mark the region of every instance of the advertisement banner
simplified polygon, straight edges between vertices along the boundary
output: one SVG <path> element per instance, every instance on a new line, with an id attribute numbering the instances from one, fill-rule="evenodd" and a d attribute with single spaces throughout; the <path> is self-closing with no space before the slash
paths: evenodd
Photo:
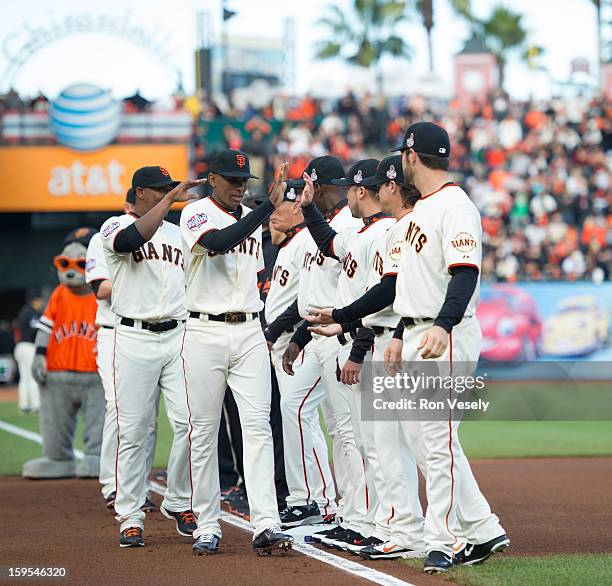
<path id="1" fill-rule="evenodd" d="M 0 166 L 2 170 L 3 188 L 0 197 L 0 212 L 45 212 L 117 210 L 121 208 L 134 171 L 140 167 L 148 165 L 160 165 L 167 169 L 173 178 L 180 180 L 188 178 L 189 164 L 188 145 L 167 144 L 139 144 L 135 145 L 113 145 L 91 152 L 79 152 L 60 146 L 20 146 L 0 148 Z"/>

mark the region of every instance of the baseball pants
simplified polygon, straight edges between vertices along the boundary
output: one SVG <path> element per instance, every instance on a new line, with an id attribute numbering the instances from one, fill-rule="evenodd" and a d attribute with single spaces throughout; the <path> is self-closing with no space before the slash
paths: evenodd
<path id="1" fill-rule="evenodd" d="M 100 458 L 100 475 L 99 480 L 102 487 L 101 491 L 105 499 L 115 492 L 116 486 L 115 469 L 117 446 L 117 417 L 115 405 L 113 379 L 113 352 L 114 330 L 102 327 L 98 330 L 97 343 L 97 361 L 98 371 L 104 391 L 106 409 L 105 413 Z M 146 468 L 147 478 L 149 477 L 154 461 L 157 433 L 157 416 L 160 394 L 158 389 L 156 400 L 155 416 L 151 421 L 147 438 L 146 457 Z"/>
<path id="2" fill-rule="evenodd" d="M 184 326 L 180 324 L 177 328 L 166 332 L 157 333 L 135 327 L 119 325 L 114 329 L 113 383 L 117 425 L 117 445 L 116 462 L 117 468 L 115 509 L 117 520 L 121 522 L 121 530 L 135 526 L 143 528 L 145 515 L 140 509 L 146 497 L 147 477 L 147 459 L 150 429 L 156 416 L 157 396 L 160 390 L 164 397 L 173 436 L 167 471 L 167 487 L 162 506 L 167 510 L 175 512 L 189 510 L 191 494 L 189 479 L 188 415 L 184 376 L 180 354 L 184 336 Z"/>
<path id="3" fill-rule="evenodd" d="M 182 354 L 188 401 L 190 428 L 190 463 L 193 488 L 192 507 L 198 520 L 198 527 L 194 533 L 194 539 L 207 532 L 221 537 L 222 533 L 219 522 L 220 510 L 220 493 L 217 444 L 222 405 L 227 385 L 231 389 L 239 411 L 242 426 L 244 475 L 250 509 L 251 521 L 256 535 L 271 527 L 280 525 L 275 495 L 273 446 L 270 422 L 271 389 L 269 355 L 259 320 L 251 320 L 241 323 L 229 323 L 190 318 L 187 322 L 186 334 Z"/>
<path id="4" fill-rule="evenodd" d="M 318 406 L 325 397 L 325 391 L 321 381 L 320 368 L 313 356 L 302 352 L 294 364 L 294 376 L 288 375 L 282 368 L 282 356 L 291 337 L 291 333 L 284 333 L 277 341 L 271 353 L 271 359 L 279 386 L 283 431 L 285 471 L 289 493 L 286 500 L 287 506 L 304 506 L 313 501 L 317 502 L 322 515 L 336 513 L 334 481 L 329 464 L 327 445 L 320 425 Z"/>
<path id="5" fill-rule="evenodd" d="M 424 518 L 419 496 L 419 482 L 418 471 L 411 452 L 404 440 L 398 419 L 388 421 L 363 422 L 363 426 L 373 422 L 374 430 L 374 443 L 377 448 L 381 480 L 384 487 L 382 501 L 386 500 L 392 507 L 392 515 L 387 521 L 389 529 L 388 540 L 401 547 L 416 550 L 424 549 L 423 533 L 424 527 Z M 393 331 L 375 337 L 373 359 L 375 363 L 384 363 L 384 353 L 393 336 Z"/>
<path id="6" fill-rule="evenodd" d="M 31 369 L 35 354 L 35 344 L 31 342 L 18 342 L 15 347 L 14 352 L 14 358 L 17 363 L 19 372 L 18 397 L 18 405 L 20 410 L 30 409 L 36 411 L 40 410 L 40 396 L 38 383 L 33 377 Z"/>
<path id="7" fill-rule="evenodd" d="M 442 421 L 402 421 L 401 426 L 407 444 L 412 447 L 417 464 L 425 477 L 428 505 L 425 517 L 424 539 L 427 551 L 437 550 L 452 556 L 454 551 L 465 541 L 477 544 L 484 543 L 504 533 L 497 516 L 492 513 L 489 505 L 480 491 L 459 441 L 458 432 L 459 421 L 452 421 L 449 412 L 449 419 Z M 465 370 L 477 362 L 482 342 L 482 335 L 477 318 L 467 318 L 453 328 L 446 351 L 438 360 L 440 375 L 466 376 L 472 373 Z M 420 324 L 404 329 L 402 359 L 404 363 L 423 360 L 417 347 L 424 333 L 432 325 Z"/>
<path id="8" fill-rule="evenodd" d="M 342 496 L 342 510 L 343 526 L 361 533 L 364 529 L 363 524 L 367 514 L 368 497 L 367 492 L 363 459 L 357 443 L 354 427 L 354 402 L 350 388 L 339 381 L 340 368 L 338 364 L 338 356 L 341 346 L 337 338 L 314 335 L 312 341 L 306 347 L 303 361 L 312 360 L 312 355 L 321 368 L 321 378 L 326 391 L 327 404 L 332 414 L 335 424 L 335 434 L 339 443 L 338 456 L 334 449 L 334 457 L 342 458 L 346 482 L 345 492 Z"/>

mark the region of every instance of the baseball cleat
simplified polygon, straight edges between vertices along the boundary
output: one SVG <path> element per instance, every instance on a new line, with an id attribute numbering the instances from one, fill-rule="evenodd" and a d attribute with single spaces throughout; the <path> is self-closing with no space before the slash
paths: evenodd
<path id="1" fill-rule="evenodd" d="M 416 550 L 399 546 L 389 541 L 383 543 L 379 541 L 379 544 L 374 544 L 359 551 L 359 555 L 364 559 L 372 560 L 383 559 L 412 558 L 425 557 L 425 550 Z"/>
<path id="2" fill-rule="evenodd" d="M 453 561 L 450 555 L 448 555 L 441 551 L 433 550 L 428 554 L 424 564 L 424 572 L 428 574 L 435 574 L 448 571 L 453 566 Z"/>
<path id="3" fill-rule="evenodd" d="M 310 541 L 317 543 L 322 543 L 322 539 L 334 536 L 346 530 L 342 526 L 338 525 L 329 529 L 323 530 L 315 533 L 310 536 Z"/>
<path id="4" fill-rule="evenodd" d="M 291 549 L 294 541 L 292 536 L 282 533 L 280 527 L 272 527 L 260 533 L 253 541 L 252 546 L 258 555 L 271 555 L 273 550 L 278 550 L 285 551 Z"/>
<path id="5" fill-rule="evenodd" d="M 320 513 L 318 506 L 314 501 L 306 506 L 288 506 L 285 510 L 280 513 L 281 527 L 284 529 L 306 525 L 309 525 L 321 523 L 323 519 Z"/>
<path id="6" fill-rule="evenodd" d="M 343 529 L 342 531 L 321 539 L 321 543 L 325 545 L 334 549 L 342 550 L 347 544 L 357 538 L 363 538 L 360 534 L 352 530 L 348 529 Z"/>
<path id="7" fill-rule="evenodd" d="M 141 511 L 148 513 L 155 512 L 157 509 L 156 505 L 155 505 L 149 497 L 145 497 L 145 501 L 141 507 Z"/>
<path id="8" fill-rule="evenodd" d="M 106 504 L 106 508 L 112 511 L 114 508 L 115 501 L 116 497 L 116 492 L 112 492 L 105 500 Z"/>
<path id="9" fill-rule="evenodd" d="M 465 547 L 455 555 L 454 564 L 461 565 L 471 565 L 481 563 L 485 561 L 494 554 L 502 551 L 510 545 L 510 541 L 507 535 L 504 534 L 487 542 L 479 545 L 467 543 Z"/>
<path id="10" fill-rule="evenodd" d="M 130 547 L 144 547 L 143 534 L 143 530 L 139 527 L 128 527 L 121 532 L 120 537 L 120 546 L 125 548 Z"/>
<path id="11" fill-rule="evenodd" d="M 323 516 L 322 524 L 339 524 L 340 520 L 335 513 L 331 513 Z"/>
<path id="12" fill-rule="evenodd" d="M 219 549 L 220 543 L 220 539 L 217 535 L 210 533 L 204 533 L 197 538 L 192 548 L 194 555 L 210 555 L 216 553 Z"/>
<path id="13" fill-rule="evenodd" d="M 161 513 L 167 518 L 175 521 L 176 525 L 176 529 L 179 534 L 186 537 L 191 537 L 196 529 L 197 527 L 197 522 L 192 510 L 188 510 L 179 512 L 175 512 L 169 511 L 162 506 L 160 508 Z"/>
<path id="14" fill-rule="evenodd" d="M 373 536 L 366 538 L 359 538 L 355 539 L 352 543 L 347 543 L 345 549 L 355 555 L 359 555 L 362 550 L 369 547 L 381 544 L 383 541 Z"/>
<path id="15" fill-rule="evenodd" d="M 240 487 L 235 485 L 222 489 L 220 492 L 220 496 L 222 501 L 230 500 L 228 499 L 233 495 L 244 491 L 245 490 Z"/>

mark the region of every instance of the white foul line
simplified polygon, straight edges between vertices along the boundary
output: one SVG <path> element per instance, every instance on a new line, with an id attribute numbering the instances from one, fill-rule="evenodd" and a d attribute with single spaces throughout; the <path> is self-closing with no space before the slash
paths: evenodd
<path id="1" fill-rule="evenodd" d="M 414 585 L 384 573 L 316 548 L 310 544 L 294 543 L 293 549 L 305 555 L 344 571 L 382 586 L 414 586 Z M 41 435 L 0 420 L 0 429 L 42 445 Z M 221 510 L 221 520 L 236 527 L 251 533 L 252 527 L 250 522 Z M 151 480 L 150 485 L 152 490 L 162 496 L 165 494 L 165 487 Z M 83 452 L 75 449 L 75 455 L 78 459 L 83 457 Z"/>

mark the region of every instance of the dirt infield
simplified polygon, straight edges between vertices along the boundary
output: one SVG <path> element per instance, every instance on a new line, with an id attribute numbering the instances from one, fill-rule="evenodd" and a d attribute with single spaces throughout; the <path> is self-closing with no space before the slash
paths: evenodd
<path id="1" fill-rule="evenodd" d="M 250 549 L 250 534 L 224 523 L 223 551 L 219 555 L 203 558 L 191 556 L 190 540 L 176 535 L 172 524 L 157 513 L 148 516 L 145 531 L 146 547 L 140 550 L 120 549 L 117 544 L 118 528 L 112 516 L 105 508 L 96 482 L 75 480 L 31 481 L 10 477 L 0 480 L 0 508 L 5 529 L 0 536 L 0 565 L 38 565 L 66 567 L 72 583 L 165 583 L 230 585 L 245 584 L 287 585 L 364 584 L 368 582 L 343 571 L 295 552 L 282 556 L 259 558 Z M 561 553 L 597 553 L 610 549 L 609 528 L 612 524 L 612 509 L 608 506 L 609 488 L 612 484 L 612 458 L 495 460 L 474 462 L 474 470 L 483 490 L 511 536 L 512 546 L 507 555 L 535 555 Z M 428 577 L 395 561 L 363 564 L 414 584 L 434 585 L 448 582 Z M 342 556 L 354 562 L 359 558 L 347 555 Z"/>

